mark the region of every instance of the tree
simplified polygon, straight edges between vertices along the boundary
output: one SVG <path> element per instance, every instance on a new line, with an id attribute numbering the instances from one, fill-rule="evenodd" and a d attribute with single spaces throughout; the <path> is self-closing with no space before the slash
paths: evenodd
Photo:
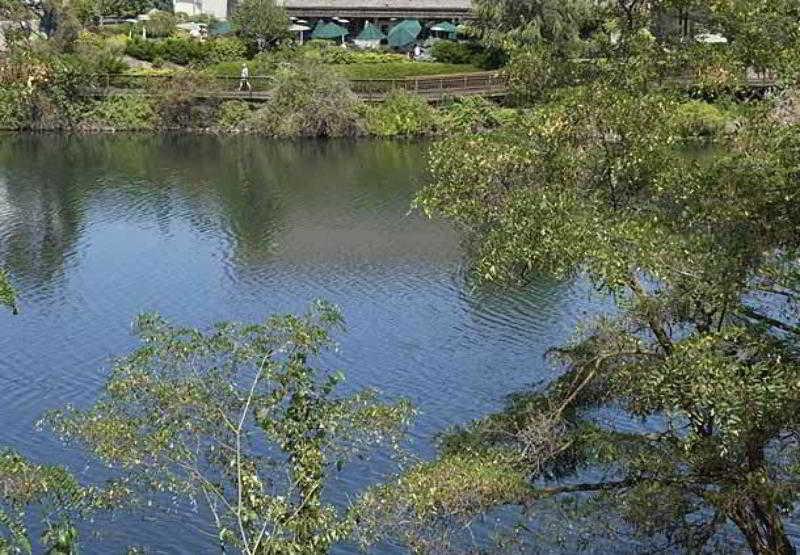
<path id="1" fill-rule="evenodd" d="M 289 31 L 289 19 L 284 8 L 277 5 L 274 0 L 243 0 L 238 6 L 234 12 L 231 19 L 236 34 L 251 44 L 258 51 L 263 51 L 266 47 L 290 36 Z"/>
<path id="2" fill-rule="evenodd" d="M 78 21 L 84 26 L 94 24 L 98 21 L 101 14 L 99 13 L 100 5 L 99 0 L 72 0 L 70 5 Z"/>
<path id="3" fill-rule="evenodd" d="M 104 17 L 108 17 L 131 18 L 144 13 L 153 7 L 151 0 L 97 0 L 99 16 Z"/>
<path id="4" fill-rule="evenodd" d="M 141 493 L 169 492 L 204 501 L 213 517 L 222 550 L 229 544 L 245 553 L 326 553 L 333 544 L 348 536 L 355 519 L 348 511 L 342 514 L 322 497 L 326 482 L 349 458 L 380 442 L 396 443 L 412 411 L 405 402 L 390 405 L 379 403 L 373 391 L 360 391 L 347 396 L 336 396 L 334 391 L 343 378 L 340 373 L 319 372 L 309 362 L 331 343 L 329 332 L 340 324 L 340 314 L 330 306 L 320 303 L 305 317 L 282 316 L 257 325 L 220 324 L 208 333 L 172 326 L 156 315 L 140 317 L 137 327 L 143 346 L 116 363 L 101 399 L 87 411 L 72 409 L 53 414 L 47 420 L 65 437 L 81 442 L 104 461 L 120 468 Z"/>
<path id="5" fill-rule="evenodd" d="M 173 13 L 166 11 L 158 11 L 150 15 L 150 19 L 147 24 L 147 32 L 149 37 L 168 37 L 173 35 L 176 31 L 177 17 Z"/>
<path id="6" fill-rule="evenodd" d="M 45 0 L 42 4 L 42 15 L 40 21 L 40 28 L 48 37 L 50 44 L 54 45 L 55 49 L 60 52 L 72 50 L 71 49 L 78 37 L 81 28 L 81 24 L 75 14 L 74 8 L 60 0 Z"/>
<path id="7" fill-rule="evenodd" d="M 471 28 L 487 46 L 503 46 L 507 47 L 511 44 L 538 44 L 544 42 L 560 48 L 567 47 L 577 41 L 584 26 L 591 23 L 593 2 L 585 0 L 476 0 L 474 8 L 476 19 Z"/>
<path id="8" fill-rule="evenodd" d="M 754 554 L 795 554 L 786 529 L 800 498 L 800 184 L 797 161 L 800 150 L 800 128 L 778 126 L 768 115 L 769 104 L 739 110 L 740 131 L 734 136 L 716 135 L 713 155 L 697 160 L 675 123 L 686 95 L 674 71 L 709 67 L 709 58 L 691 42 L 668 50 L 643 31 L 656 12 L 652 3 L 619 1 L 611 11 L 619 41 L 605 41 L 590 85 L 562 89 L 513 127 L 494 134 L 450 138 L 434 146 L 431 156 L 432 183 L 416 202 L 425 212 L 459 222 L 477 241 L 476 271 L 487 281 L 516 282 L 542 272 L 565 279 L 584 278 L 616 304 L 614 310 L 584 323 L 573 343 L 553 349 L 550 359 L 562 369 L 561 377 L 545 387 L 515 397 L 506 411 L 482 419 L 446 437 L 439 461 L 420 466 L 364 498 L 375 519 L 413 543 L 436 524 L 445 530 L 501 505 L 519 505 L 538 515 L 550 502 L 571 510 L 573 526 L 582 518 L 662 548 L 699 552 L 724 542 L 720 531 L 733 525 Z M 796 4 L 777 2 L 712 2 L 712 24 L 726 29 L 733 47 L 714 60 L 720 72 L 730 75 L 764 59 L 790 80 L 799 48 L 796 32 L 768 34 L 773 25 L 790 25 Z M 598 410 L 616 411 L 617 419 L 600 424 L 594 417 Z M 647 422 L 646 430 L 624 425 L 626 418 Z"/>
<path id="9" fill-rule="evenodd" d="M 79 551 L 79 535 L 76 521 L 87 520 L 99 511 L 110 511 L 126 503 L 130 491 L 121 483 L 110 483 L 104 488 L 82 486 L 70 472 L 61 466 L 36 464 L 11 449 L 1 449 L 0 454 L 0 553 L 31 553 L 34 545 L 27 525 L 35 517 L 40 517 L 42 533 L 39 542 L 43 552 L 56 555 L 71 555 Z"/>

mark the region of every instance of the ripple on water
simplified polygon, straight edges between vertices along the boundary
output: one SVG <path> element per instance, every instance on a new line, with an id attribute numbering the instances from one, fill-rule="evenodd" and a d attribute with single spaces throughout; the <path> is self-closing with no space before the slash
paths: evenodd
<path id="1" fill-rule="evenodd" d="M 129 331 L 132 318 L 142 310 L 157 310 L 175 322 L 203 326 L 220 319 L 261 320 L 270 313 L 303 310 L 313 299 L 325 298 L 343 307 L 348 331 L 338 336 L 340 350 L 324 355 L 325 367 L 346 370 L 349 388 L 377 387 L 388 397 L 409 397 L 421 410 L 412 432 L 414 448 L 419 455 L 431 455 L 432 436 L 450 426 L 466 422 L 501 406 L 506 395 L 553 373 L 542 358 L 547 348 L 566 339 L 583 304 L 567 286 L 540 281 L 515 291 L 469 285 L 464 254 L 455 230 L 408 212 L 416 187 L 425 180 L 423 146 L 403 143 L 275 143 L 252 138 L 222 141 L 209 137 L 85 137 L 67 141 L 46 137 L 0 138 L 0 259 L 22 289 L 23 314 L 17 318 L 0 318 L 0 376 L 5 386 L 0 392 L 0 442 L 86 469 L 79 453 L 60 448 L 48 434 L 31 434 L 31 426 L 42 411 L 69 403 L 89 404 L 101 387 L 112 356 L 126 353 L 136 344 Z M 124 520 L 107 544 L 94 545 L 88 551 L 119 551 L 125 545 L 149 543 L 170 552 L 205 553 L 213 544 L 197 531 L 199 520 L 191 510 L 183 509 L 174 517 L 158 523 Z M 346 473 L 332 495 L 339 502 L 391 471 L 388 461 L 380 456 Z"/>

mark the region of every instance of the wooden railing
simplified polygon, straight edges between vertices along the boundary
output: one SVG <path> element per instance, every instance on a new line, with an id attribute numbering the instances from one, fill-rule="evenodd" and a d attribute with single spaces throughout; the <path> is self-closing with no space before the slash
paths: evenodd
<path id="1" fill-rule="evenodd" d="M 353 91 L 361 97 L 367 100 L 379 99 L 396 90 L 403 90 L 426 96 L 443 96 L 474 93 L 481 93 L 489 95 L 507 92 L 507 82 L 504 76 L 498 72 L 481 72 L 465 74 L 411 77 L 402 79 L 383 79 L 353 80 L 349 83 Z"/>

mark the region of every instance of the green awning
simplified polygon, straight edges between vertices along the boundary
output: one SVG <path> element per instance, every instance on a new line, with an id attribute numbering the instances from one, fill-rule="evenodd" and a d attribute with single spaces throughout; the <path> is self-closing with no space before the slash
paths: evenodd
<path id="1" fill-rule="evenodd" d="M 368 41 L 379 41 L 387 38 L 385 34 L 377 27 L 369 22 L 366 22 L 363 31 L 358 35 L 357 40 Z"/>
<path id="2" fill-rule="evenodd" d="M 334 23 L 328 23 L 326 24 L 318 23 L 311 36 L 312 39 L 338 39 L 343 37 L 349 35 L 349 31 L 346 28 Z"/>
<path id="3" fill-rule="evenodd" d="M 389 45 L 392 47 L 400 48 L 408 46 L 416 41 L 422 29 L 421 24 L 416 20 L 403 20 L 392 28 L 389 32 L 388 37 Z"/>

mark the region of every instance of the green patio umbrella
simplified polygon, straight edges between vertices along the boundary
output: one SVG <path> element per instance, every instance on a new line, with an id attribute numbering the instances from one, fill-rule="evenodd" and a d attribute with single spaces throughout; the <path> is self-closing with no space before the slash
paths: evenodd
<path id="1" fill-rule="evenodd" d="M 430 28 L 432 31 L 443 32 L 450 34 L 453 34 L 457 32 L 457 26 L 450 22 L 444 21 L 437 24 Z"/>
<path id="2" fill-rule="evenodd" d="M 366 22 L 363 31 L 358 35 L 357 40 L 364 41 L 379 41 L 387 38 L 385 34 L 377 27 L 369 22 Z"/>
<path id="3" fill-rule="evenodd" d="M 390 47 L 401 48 L 406 47 L 414 43 L 422 30 L 422 27 L 418 20 L 402 20 L 390 30 L 388 36 L 388 42 Z"/>
<path id="4" fill-rule="evenodd" d="M 446 33 L 448 38 L 452 40 L 456 38 L 457 29 L 456 25 L 450 22 L 445 21 L 437 24 L 431 27 L 430 31 L 437 32 Z"/>
<path id="5" fill-rule="evenodd" d="M 320 22 L 313 31 L 311 37 L 313 39 L 337 39 L 341 38 L 343 41 L 345 36 L 349 35 L 349 32 L 346 28 L 334 23 L 329 23 L 323 24 Z"/>

